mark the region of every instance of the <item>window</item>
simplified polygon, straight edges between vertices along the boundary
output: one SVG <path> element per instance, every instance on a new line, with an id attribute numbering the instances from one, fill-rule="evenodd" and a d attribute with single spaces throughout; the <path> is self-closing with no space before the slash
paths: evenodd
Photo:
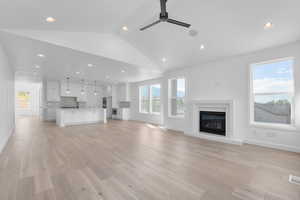
<path id="1" fill-rule="evenodd" d="M 149 86 L 141 86 L 139 90 L 140 96 L 140 112 L 143 113 L 149 113 L 150 100 L 149 97 L 150 97 L 149 92 Z"/>
<path id="2" fill-rule="evenodd" d="M 151 85 L 150 88 L 151 89 L 150 93 L 151 99 L 150 104 L 151 106 L 150 105 L 151 110 L 150 108 L 151 113 L 158 114 L 159 114 L 161 109 L 160 92 L 161 87 L 158 83 L 157 85 Z"/>
<path id="3" fill-rule="evenodd" d="M 251 65 L 251 122 L 258 123 L 280 124 L 291 125 L 293 124 L 294 118 L 293 110 L 294 92 L 293 64 L 295 62 L 290 58 L 273 61 Z"/>
<path id="4" fill-rule="evenodd" d="M 183 78 L 179 78 L 177 79 L 169 79 L 169 116 L 172 117 L 184 117 L 184 108 L 185 90 L 185 79 Z"/>
<path id="5" fill-rule="evenodd" d="M 17 98 L 16 96 L 17 102 L 17 108 L 19 109 L 23 109 L 25 110 L 28 109 L 26 110 L 30 109 L 30 92 L 24 91 L 18 91 L 17 94 Z"/>
<path id="6" fill-rule="evenodd" d="M 155 85 L 151 85 L 141 86 L 139 89 L 140 103 L 140 107 L 139 111 L 142 113 L 160 114 L 161 107 L 160 92 L 161 87 L 160 84 L 153 84 Z"/>

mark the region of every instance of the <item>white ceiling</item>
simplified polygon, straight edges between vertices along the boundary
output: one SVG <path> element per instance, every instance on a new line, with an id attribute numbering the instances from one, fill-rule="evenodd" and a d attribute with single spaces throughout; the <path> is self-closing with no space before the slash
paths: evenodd
<path id="1" fill-rule="evenodd" d="M 86 53 L 72 49 L 52 44 L 5 33 L 6 32 L 0 32 L 0 41 L 5 47 L 12 63 L 19 75 L 33 77 L 39 76 L 54 80 L 60 80 L 70 76 L 73 79 L 97 80 L 101 82 L 111 83 L 130 82 L 134 82 L 154 78 L 161 75 L 158 71 L 148 70 L 126 63 L 100 56 Z M 46 56 L 45 58 L 40 58 L 37 54 L 42 54 Z M 37 65 L 41 67 L 38 70 L 35 66 Z M 88 64 L 93 64 L 93 67 L 89 67 Z M 76 72 L 80 72 L 80 74 L 76 74 Z"/>
<path id="2" fill-rule="evenodd" d="M 18 42 L 13 39 L 4 39 L 7 48 L 11 48 L 11 55 L 17 59 L 17 70 L 24 58 L 18 49 L 21 44 L 27 50 L 27 45 L 31 45 L 32 53 L 23 64 L 24 70 L 32 69 L 30 64 L 36 63 L 35 50 L 41 47 L 49 56 L 44 68 L 55 76 L 61 74 L 61 69 L 69 73 L 90 60 L 97 62 L 102 71 L 92 71 L 88 78 L 100 77 L 107 72 L 111 73 L 115 80 L 128 81 L 136 81 L 155 77 L 168 70 L 181 67 L 196 66 L 201 63 L 225 57 L 246 53 L 295 41 L 300 39 L 300 14 L 299 10 L 300 0 L 251 0 L 246 1 L 236 0 L 228 0 L 224 1 L 214 0 L 205 1 L 201 0 L 168 0 L 167 7 L 170 17 L 193 24 L 191 29 L 198 31 L 198 35 L 194 37 L 189 36 L 188 30 L 174 25 L 163 23 L 141 33 L 138 28 L 157 19 L 159 12 L 159 0 L 88 0 L 82 1 L 60 0 L 43 1 L 33 0 L 1 0 L 0 5 L 0 28 L 7 29 L 20 36 L 14 36 L 6 34 L 1 34 L 2 36 L 19 38 Z M 100 40 L 106 33 L 119 42 L 111 49 L 106 48 Z M 44 22 L 47 16 L 54 16 L 58 20 L 51 24 Z M 270 20 L 275 26 L 269 30 L 264 30 L 263 25 Z M 128 76 L 116 73 L 125 65 L 128 69 Z M 125 32 L 120 28 L 124 25 L 128 26 L 129 31 Z M 162 57 L 168 58 L 166 64 L 161 61 Z M 205 50 L 200 50 L 200 44 L 205 44 Z M 76 34 L 75 40 L 70 40 Z M 115 51 L 119 44 L 119 51 Z"/>

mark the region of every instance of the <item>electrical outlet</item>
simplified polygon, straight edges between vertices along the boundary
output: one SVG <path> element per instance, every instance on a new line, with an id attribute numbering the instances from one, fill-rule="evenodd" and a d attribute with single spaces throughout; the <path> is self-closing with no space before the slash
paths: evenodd
<path id="1" fill-rule="evenodd" d="M 289 182 L 295 184 L 300 185 L 300 177 L 292 175 L 290 175 L 289 178 Z"/>

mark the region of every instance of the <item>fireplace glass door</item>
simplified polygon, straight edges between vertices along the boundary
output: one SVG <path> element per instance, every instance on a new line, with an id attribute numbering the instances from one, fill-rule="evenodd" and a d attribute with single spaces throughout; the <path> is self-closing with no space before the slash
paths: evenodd
<path id="1" fill-rule="evenodd" d="M 204 111 L 200 111 L 199 114 L 200 115 L 199 119 L 199 126 L 200 132 L 205 132 L 214 134 L 219 135 L 226 136 L 226 113 L 224 112 L 220 112 Z"/>

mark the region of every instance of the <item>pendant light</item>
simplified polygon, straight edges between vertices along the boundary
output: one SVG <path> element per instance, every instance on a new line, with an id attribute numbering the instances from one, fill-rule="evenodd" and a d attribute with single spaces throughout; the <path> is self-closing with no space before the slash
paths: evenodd
<path id="1" fill-rule="evenodd" d="M 84 95 L 85 94 L 84 85 L 84 79 L 82 79 L 81 82 L 81 95 Z"/>
<path id="2" fill-rule="evenodd" d="M 96 97 L 97 94 L 96 81 L 95 79 L 95 85 L 94 94 Z"/>
<path id="3" fill-rule="evenodd" d="M 70 77 L 67 77 L 66 80 L 67 85 L 66 92 L 68 94 L 70 94 L 71 91 L 70 90 L 69 84 L 70 80 Z"/>

